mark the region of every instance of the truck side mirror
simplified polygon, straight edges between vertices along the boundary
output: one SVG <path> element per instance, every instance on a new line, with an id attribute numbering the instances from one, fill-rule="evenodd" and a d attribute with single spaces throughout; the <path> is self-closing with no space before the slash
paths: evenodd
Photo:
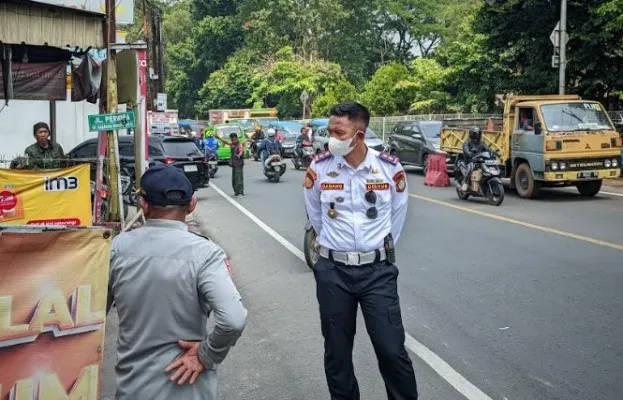
<path id="1" fill-rule="evenodd" d="M 535 135 L 540 135 L 542 132 L 542 123 L 537 121 L 534 126 L 534 129 Z"/>

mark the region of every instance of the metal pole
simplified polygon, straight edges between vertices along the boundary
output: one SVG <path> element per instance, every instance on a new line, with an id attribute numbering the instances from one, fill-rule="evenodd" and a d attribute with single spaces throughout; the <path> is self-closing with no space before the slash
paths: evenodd
<path id="1" fill-rule="evenodd" d="M 566 70 L 566 42 L 567 20 L 567 0 L 561 0 L 560 24 L 559 41 L 559 94 L 564 96 L 565 92 Z"/>

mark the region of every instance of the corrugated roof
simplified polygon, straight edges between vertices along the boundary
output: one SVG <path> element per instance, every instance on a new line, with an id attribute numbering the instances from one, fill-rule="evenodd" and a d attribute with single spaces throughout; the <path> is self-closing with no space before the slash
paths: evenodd
<path id="1" fill-rule="evenodd" d="M 18 4 L 10 2 L 2 2 L 0 6 L 0 42 L 18 44 L 24 42 L 30 45 L 46 45 L 56 47 L 79 47 L 85 49 L 89 47 L 98 48 L 104 48 L 103 17 L 98 14 L 29 2 Z"/>

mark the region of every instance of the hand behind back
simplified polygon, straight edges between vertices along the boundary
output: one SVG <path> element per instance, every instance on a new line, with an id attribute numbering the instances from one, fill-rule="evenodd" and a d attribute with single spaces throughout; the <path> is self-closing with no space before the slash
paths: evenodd
<path id="1" fill-rule="evenodd" d="M 171 381 L 177 381 L 177 385 L 183 385 L 187 380 L 189 384 L 194 384 L 200 373 L 206 369 L 199 359 L 198 350 L 201 342 L 191 342 L 180 340 L 178 342 L 178 346 L 185 350 L 181 357 L 174 361 L 165 368 L 165 372 L 175 371 L 171 377 L 170 376 Z"/>

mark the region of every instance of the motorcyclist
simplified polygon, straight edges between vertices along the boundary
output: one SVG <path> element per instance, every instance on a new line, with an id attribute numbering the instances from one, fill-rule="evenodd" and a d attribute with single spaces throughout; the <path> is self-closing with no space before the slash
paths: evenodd
<path id="1" fill-rule="evenodd" d="M 252 141 L 256 142 L 264 139 L 265 137 L 265 135 L 263 131 L 262 130 L 260 125 L 256 125 L 255 127 L 255 131 L 252 136 Z"/>
<path id="2" fill-rule="evenodd" d="M 297 156 L 298 154 L 299 159 L 303 159 L 302 148 L 302 144 L 304 141 L 311 142 L 311 139 L 309 135 L 310 130 L 306 127 L 302 127 L 304 128 L 301 128 L 301 133 L 296 139 L 295 149 Z"/>
<path id="3" fill-rule="evenodd" d="M 258 147 L 259 142 L 265 139 L 265 135 L 260 125 L 255 125 L 255 131 L 252 136 L 251 138 L 252 146 L 252 150 L 254 154 L 257 150 L 257 145 Z"/>
<path id="4" fill-rule="evenodd" d="M 218 153 L 219 144 L 215 137 L 214 138 L 215 133 L 213 129 L 206 129 L 206 135 L 203 141 L 204 155 L 209 158 L 210 156 L 214 156 Z"/>
<path id="5" fill-rule="evenodd" d="M 494 153 L 482 142 L 482 130 L 478 127 L 475 126 L 471 128 L 470 127 L 468 140 L 465 141 L 463 145 L 463 161 L 466 172 L 464 174 L 465 178 L 463 182 L 461 190 L 463 191 L 467 191 L 474 165 L 472 161 L 477 154 L 487 151 L 487 152 Z"/>
<path id="6" fill-rule="evenodd" d="M 265 165 L 266 160 L 270 155 L 282 153 L 282 147 L 280 142 L 276 138 L 276 130 L 270 127 L 267 131 L 267 139 L 263 140 L 260 146 L 259 151 L 260 151 L 262 164 Z"/>

